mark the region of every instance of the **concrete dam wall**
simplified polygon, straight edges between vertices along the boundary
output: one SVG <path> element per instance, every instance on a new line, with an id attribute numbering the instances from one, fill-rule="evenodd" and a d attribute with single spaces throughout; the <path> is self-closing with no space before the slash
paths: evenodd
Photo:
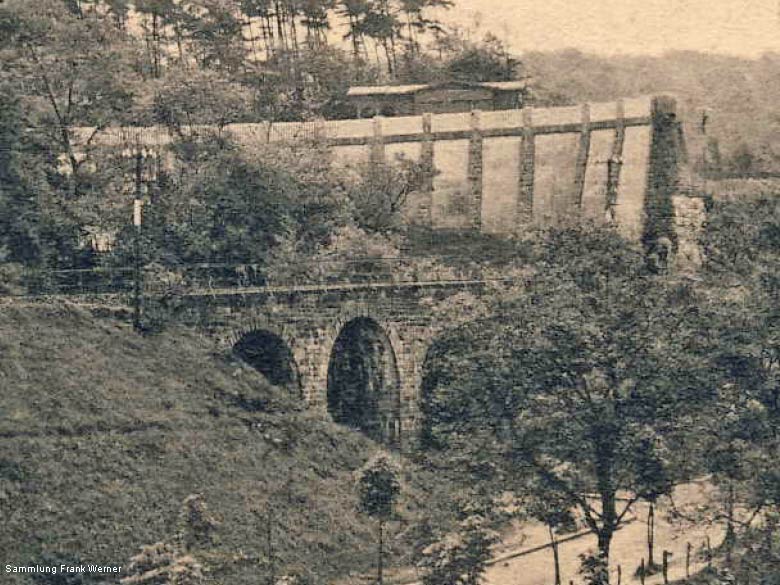
<path id="1" fill-rule="evenodd" d="M 616 223 L 624 235 L 634 240 L 667 234 L 674 239 L 673 199 L 678 189 L 678 170 L 685 161 L 685 148 L 680 124 L 676 120 L 676 100 L 664 96 L 642 98 L 558 108 L 497 111 L 299 123 L 231 124 L 222 130 L 247 148 L 275 142 L 309 139 L 325 140 L 333 149 L 337 164 L 350 165 L 380 160 L 391 162 L 400 156 L 425 162 L 435 169 L 426 192 L 410 196 L 409 222 L 438 228 L 475 229 L 494 234 L 518 233 L 532 224 L 548 225 L 578 217 Z M 164 147 L 171 137 L 162 128 L 125 128 L 107 131 L 99 140 L 104 144 Z"/>

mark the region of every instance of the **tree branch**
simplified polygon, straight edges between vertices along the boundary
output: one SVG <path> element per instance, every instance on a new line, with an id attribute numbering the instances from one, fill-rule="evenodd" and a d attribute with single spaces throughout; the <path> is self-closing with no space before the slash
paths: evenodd
<path id="1" fill-rule="evenodd" d="M 568 495 L 581 509 L 585 516 L 585 521 L 588 526 L 594 533 L 599 530 L 598 519 L 602 519 L 602 515 L 591 506 L 583 495 L 577 492 L 572 488 L 562 479 L 542 464 L 531 457 L 526 460 L 535 467 L 545 480 L 553 484 L 559 489 Z"/>
<path id="2" fill-rule="evenodd" d="M 616 521 L 616 525 L 620 525 L 620 524 L 625 516 L 629 511 L 634 504 L 639 500 L 639 496 L 635 495 L 628 500 L 624 509 L 617 517 Z"/>

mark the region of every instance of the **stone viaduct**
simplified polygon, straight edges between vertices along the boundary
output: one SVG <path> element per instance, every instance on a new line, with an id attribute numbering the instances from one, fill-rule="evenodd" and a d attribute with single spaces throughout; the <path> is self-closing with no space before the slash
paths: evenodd
<path id="1" fill-rule="evenodd" d="M 307 408 L 325 417 L 360 430 L 378 441 L 404 449 L 413 443 L 421 424 L 420 404 L 425 360 L 437 337 L 454 324 L 436 309 L 459 293 L 480 294 L 485 284 L 477 281 L 443 281 L 424 283 L 382 283 L 358 285 L 311 285 L 304 287 L 282 287 L 242 291 L 230 290 L 216 291 L 206 297 L 199 295 L 189 296 L 193 307 L 208 304 L 208 331 L 225 351 L 232 351 L 263 374 L 273 384 L 284 387 L 305 402 Z"/>

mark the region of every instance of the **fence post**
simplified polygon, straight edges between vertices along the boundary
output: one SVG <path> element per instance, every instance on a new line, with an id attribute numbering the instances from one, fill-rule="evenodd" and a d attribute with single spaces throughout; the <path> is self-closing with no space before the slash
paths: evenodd
<path id="1" fill-rule="evenodd" d="M 663 576 L 664 584 L 668 584 L 668 568 L 669 558 L 671 555 L 670 551 L 664 550 L 663 553 Z"/>
<path id="2" fill-rule="evenodd" d="M 470 119 L 471 135 L 469 142 L 468 159 L 468 178 L 470 189 L 471 200 L 473 207 L 472 217 L 473 227 L 476 231 L 481 231 L 482 225 L 482 206 L 483 184 L 483 137 L 481 129 L 481 113 L 477 110 L 472 110 Z"/>
<path id="3" fill-rule="evenodd" d="M 692 546 L 690 542 L 687 542 L 686 547 L 686 578 L 690 578 L 690 565 Z"/>

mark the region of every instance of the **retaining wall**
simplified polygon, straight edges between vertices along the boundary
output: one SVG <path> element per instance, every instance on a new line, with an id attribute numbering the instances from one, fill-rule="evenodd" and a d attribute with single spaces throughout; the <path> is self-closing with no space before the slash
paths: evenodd
<path id="1" fill-rule="evenodd" d="M 675 239 L 672 198 L 678 187 L 677 172 L 685 152 L 674 99 L 665 96 L 640 98 L 562 108 L 512 110 L 304 123 L 242 124 L 226 126 L 223 131 L 248 148 L 275 142 L 302 139 L 326 140 L 332 147 L 338 164 L 350 165 L 371 160 L 392 160 L 401 156 L 430 163 L 436 172 L 430 181 L 432 189 L 412 197 L 407 215 L 410 222 L 441 228 L 472 228 L 495 234 L 516 233 L 531 224 L 549 224 L 576 217 L 615 222 L 626 237 L 637 239 L 664 235 Z M 137 144 L 161 148 L 171 141 L 167 132 L 159 128 L 125 128 L 103 133 L 99 142 L 118 145 Z"/>

